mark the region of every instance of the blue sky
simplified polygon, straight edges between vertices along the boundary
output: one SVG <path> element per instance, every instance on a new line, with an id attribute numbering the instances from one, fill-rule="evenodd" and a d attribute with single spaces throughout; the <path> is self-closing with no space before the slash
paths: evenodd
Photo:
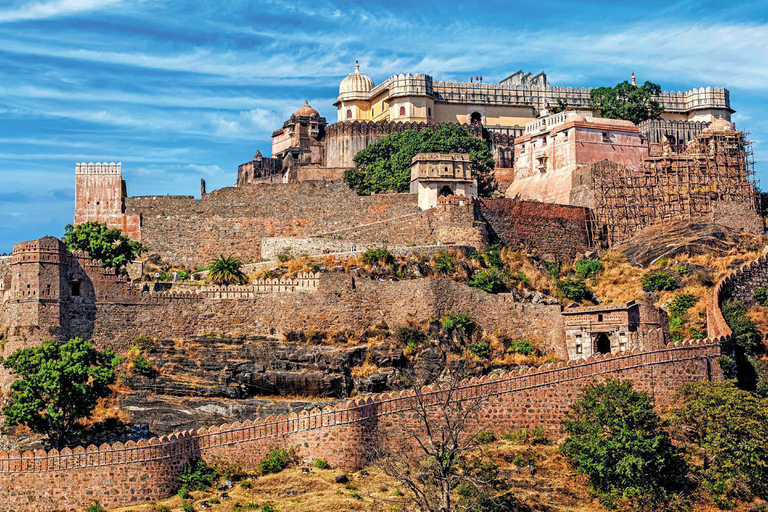
<path id="1" fill-rule="evenodd" d="M 398 72 L 428 73 L 439 79 L 464 79 L 477 74 L 493 82 L 519 69 L 546 72 L 554 85 L 590 86 L 611 85 L 626 79 L 633 70 L 640 81 L 653 80 L 669 91 L 709 85 L 729 88 L 737 126 L 752 134 L 759 178 L 768 185 L 768 2 L 542 1 L 536 3 L 488 0 L 482 2 L 324 1 L 289 0 L 205 2 L 178 0 L 1 0 L 0 13 L 0 252 L 10 252 L 13 243 L 50 234 L 60 236 L 72 219 L 75 161 L 122 161 L 130 195 L 161 194 L 198 194 L 200 177 L 205 178 L 209 189 L 235 184 L 237 165 L 250 159 L 257 148 L 268 155 L 271 133 L 306 99 L 332 122 L 335 118 L 334 102 L 339 80 L 351 71 L 356 58 L 377 83 Z"/>

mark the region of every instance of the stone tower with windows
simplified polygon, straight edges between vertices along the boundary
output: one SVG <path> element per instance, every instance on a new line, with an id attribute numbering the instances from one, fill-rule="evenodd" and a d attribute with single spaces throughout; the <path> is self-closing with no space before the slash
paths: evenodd
<path id="1" fill-rule="evenodd" d="M 139 215 L 126 215 L 124 201 L 127 194 L 126 186 L 121 174 L 121 163 L 77 163 L 75 169 L 75 203 L 74 226 L 86 222 L 93 221 L 107 224 L 109 228 L 116 228 L 121 230 L 133 240 L 140 241 L 140 229 L 141 221 Z"/>

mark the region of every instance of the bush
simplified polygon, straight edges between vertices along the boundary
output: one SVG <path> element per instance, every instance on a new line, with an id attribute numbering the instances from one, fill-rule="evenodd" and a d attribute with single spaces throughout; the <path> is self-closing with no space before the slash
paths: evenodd
<path id="1" fill-rule="evenodd" d="M 156 349 L 156 344 L 154 339 L 147 336 L 141 335 L 136 338 L 136 346 L 141 350 L 148 353 L 153 353 Z"/>
<path id="2" fill-rule="evenodd" d="M 646 273 L 641 279 L 641 281 L 644 291 L 648 292 L 665 291 L 670 291 L 677 288 L 677 282 L 676 278 L 664 270 L 654 270 Z"/>
<path id="3" fill-rule="evenodd" d="M 92 504 L 87 507 L 86 512 L 106 512 L 106 509 L 103 508 L 98 500 L 94 500 Z"/>
<path id="4" fill-rule="evenodd" d="M 218 476 L 215 467 L 208 465 L 203 459 L 196 459 L 185 465 L 179 475 L 178 480 L 182 488 L 197 490 L 206 490 L 217 480 Z"/>
<path id="5" fill-rule="evenodd" d="M 134 371 L 138 374 L 146 376 L 150 376 L 153 372 L 153 368 L 150 362 L 142 355 L 138 355 L 133 359 L 132 363 L 132 367 Z"/>
<path id="6" fill-rule="evenodd" d="M 505 279 L 504 273 L 495 268 L 491 268 L 489 269 L 481 270 L 470 279 L 468 283 L 469 286 L 483 290 L 489 293 L 496 294 L 500 293 L 506 290 Z"/>
<path id="7" fill-rule="evenodd" d="M 597 274 L 602 271 L 603 271 L 604 267 L 601 261 L 597 260 L 581 259 L 576 264 L 575 272 L 578 278 L 583 279 Z"/>
<path id="8" fill-rule="evenodd" d="M 279 473 L 289 465 L 295 459 L 295 453 L 293 449 L 288 450 L 281 448 L 271 450 L 266 458 L 260 460 L 257 465 L 259 471 L 263 474 Z"/>
<path id="9" fill-rule="evenodd" d="M 196 510 L 192 504 L 190 503 L 184 503 L 182 506 L 182 511 L 185 512 L 196 512 Z"/>
<path id="10" fill-rule="evenodd" d="M 435 257 L 435 267 L 437 271 L 441 273 L 446 274 L 454 272 L 455 268 L 455 263 L 453 257 L 446 252 L 442 251 Z"/>
<path id="11" fill-rule="evenodd" d="M 535 351 L 535 349 L 531 343 L 527 340 L 520 341 L 512 342 L 509 347 L 508 352 L 513 353 L 519 353 L 527 356 L 532 355 Z"/>
<path id="12" fill-rule="evenodd" d="M 291 258 L 291 252 L 290 248 L 284 248 L 276 255 L 278 262 L 283 263 L 288 262 Z"/>
<path id="13" fill-rule="evenodd" d="M 179 498 L 184 499 L 188 499 L 192 496 L 191 495 L 188 489 L 184 487 L 183 487 L 178 490 L 177 494 Z"/>
<path id="14" fill-rule="evenodd" d="M 763 306 L 768 306 L 768 286 L 764 286 L 766 287 L 761 287 L 756 289 L 753 296 L 756 302 Z"/>
<path id="15" fill-rule="evenodd" d="M 643 503 L 651 507 L 659 508 L 685 485 L 686 465 L 683 459 L 676 451 L 667 432 L 662 428 L 660 419 L 647 395 L 633 390 L 631 382 L 610 379 L 602 383 L 593 382 L 585 386 L 563 422 L 568 436 L 561 447 L 563 453 L 571 462 L 578 472 L 589 476 L 591 486 L 600 496 L 602 502 L 610 507 L 623 502 Z"/>
<path id="16" fill-rule="evenodd" d="M 374 265 L 378 264 L 383 265 L 390 265 L 394 263 L 394 258 L 390 251 L 384 248 L 379 248 L 375 249 L 369 249 L 364 252 L 362 256 L 362 263 L 368 265 Z"/>
<path id="17" fill-rule="evenodd" d="M 278 512 L 276 508 L 272 505 L 270 504 L 266 504 L 261 507 L 261 511 L 259 512 Z"/>
<path id="18" fill-rule="evenodd" d="M 319 469 L 330 469 L 330 466 L 327 460 L 323 458 L 319 458 L 314 461 L 314 466 Z"/>
<path id="19" fill-rule="evenodd" d="M 486 359 L 490 357 L 490 345 L 485 342 L 478 342 L 470 345 L 470 352 L 477 357 L 482 359 Z"/>
<path id="20" fill-rule="evenodd" d="M 469 311 L 464 313 L 457 313 L 444 316 L 441 320 L 442 327 L 449 331 L 456 330 L 464 334 L 469 336 L 474 332 L 476 325 Z"/>
<path id="21" fill-rule="evenodd" d="M 703 484 L 719 505 L 730 508 L 736 499 L 748 501 L 749 497 L 744 495 L 744 491 L 764 498 L 768 497 L 768 400 L 746 391 L 738 389 L 732 382 L 700 382 L 685 384 L 678 394 L 677 404 L 673 416 L 673 425 L 696 447 L 700 466 L 695 469 Z"/>
<path id="22" fill-rule="evenodd" d="M 548 445 L 552 442 L 547 438 L 543 428 L 541 427 L 530 429 L 523 429 L 507 435 L 506 439 L 512 442 L 530 445 Z"/>
<path id="23" fill-rule="evenodd" d="M 487 430 L 479 432 L 476 436 L 477 443 L 484 445 L 496 441 L 496 437 L 493 430 Z"/>
<path id="24" fill-rule="evenodd" d="M 594 294 L 585 283 L 584 280 L 568 278 L 557 282 L 558 288 L 567 299 L 577 302 L 581 302 L 585 300 L 590 300 L 594 298 Z"/>
<path id="25" fill-rule="evenodd" d="M 674 297 L 669 306 L 670 313 L 677 316 L 682 316 L 700 300 L 695 295 L 685 292 L 683 293 L 679 293 Z"/>
<path id="26" fill-rule="evenodd" d="M 732 331 L 732 341 L 736 348 L 745 355 L 750 355 L 762 349 L 762 336 L 754 322 L 747 314 L 747 309 L 743 302 L 736 299 L 729 299 L 722 304 L 721 309 L 724 319 Z"/>
<path id="27" fill-rule="evenodd" d="M 684 276 L 688 274 L 688 268 L 684 265 L 680 265 L 682 266 L 679 266 L 674 269 L 676 273 L 680 276 Z"/>
<path id="28" fill-rule="evenodd" d="M 500 250 L 496 247 L 493 248 L 485 252 L 484 257 L 485 264 L 489 267 L 493 267 L 501 269 L 505 267 L 502 259 Z"/>
<path id="29" fill-rule="evenodd" d="M 560 270 L 558 266 L 546 260 L 542 260 L 542 263 L 547 270 L 547 271 L 553 279 L 559 279 L 560 275 Z"/>

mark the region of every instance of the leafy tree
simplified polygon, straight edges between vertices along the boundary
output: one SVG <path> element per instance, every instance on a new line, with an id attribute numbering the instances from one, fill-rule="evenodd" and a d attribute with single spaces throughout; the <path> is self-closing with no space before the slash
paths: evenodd
<path id="1" fill-rule="evenodd" d="M 70 225 L 66 226 L 63 240 L 68 250 L 73 251 L 86 251 L 92 259 L 101 260 L 104 267 L 114 268 L 117 273 L 125 273 L 125 266 L 136 259 L 142 252 L 146 251 L 146 247 L 122 234 L 121 230 L 108 228 L 106 224 L 95 222 L 86 222 L 74 227 Z"/>
<path id="2" fill-rule="evenodd" d="M 14 371 L 17 377 L 11 386 L 10 403 L 3 408 L 6 425 L 25 424 L 35 432 L 47 435 L 50 443 L 55 447 L 60 447 L 78 431 L 77 420 L 89 416 L 99 399 L 110 394 L 109 385 L 115 381 L 114 370 L 120 360 L 110 349 L 99 351 L 93 348 L 91 340 L 75 338 L 61 344 L 53 340 L 44 340 L 41 346 L 19 349 L 2 362 L 5 367 Z"/>
<path id="3" fill-rule="evenodd" d="M 577 302 L 581 302 L 585 300 L 590 300 L 594 298 L 594 294 L 582 279 L 568 278 L 567 279 L 558 281 L 557 284 L 558 288 L 567 299 Z"/>
<path id="4" fill-rule="evenodd" d="M 592 260 L 583 258 L 577 262 L 575 270 L 576 276 L 581 279 L 585 279 L 590 276 L 595 275 L 602 271 L 603 271 L 604 267 L 601 261 L 597 260 Z"/>
<path id="5" fill-rule="evenodd" d="M 655 99 L 662 91 L 658 84 L 646 81 L 642 86 L 637 86 L 625 81 L 613 87 L 601 87 L 590 90 L 590 108 L 600 111 L 601 115 L 606 118 L 627 120 L 636 124 L 649 119 L 659 119 L 664 107 Z"/>
<path id="6" fill-rule="evenodd" d="M 486 142 L 470 135 L 463 126 L 447 124 L 436 130 L 408 130 L 391 134 L 361 151 L 354 157 L 355 167 L 345 172 L 344 181 L 361 196 L 392 190 L 405 193 L 409 190 L 411 161 L 416 154 L 425 152 L 446 153 L 469 153 L 472 173 L 478 179 L 478 192 L 484 196 L 489 195 L 495 188 L 492 173 L 494 166 L 494 160 Z"/>
<path id="7" fill-rule="evenodd" d="M 763 498 L 768 498 L 768 399 L 737 388 L 732 381 L 720 382 L 698 382 L 684 385 L 678 394 L 676 406 L 672 418 L 672 423 L 679 434 L 692 445 L 692 460 L 698 462 L 695 470 L 706 489 L 711 493 L 718 504 L 727 507 L 733 506 L 733 500 L 751 492 Z"/>
<path id="8" fill-rule="evenodd" d="M 759 383 L 766 380 L 763 364 L 755 364 L 754 356 L 762 354 L 765 350 L 762 340 L 762 335 L 755 323 L 747 314 L 747 309 L 744 303 L 737 299 L 730 299 L 721 304 L 721 311 L 726 322 L 732 331 L 732 336 L 723 343 L 721 349 L 723 356 L 731 360 L 723 369 L 727 377 L 736 377 L 740 388 L 755 392 Z M 760 389 L 766 388 L 764 381 Z"/>
<path id="9" fill-rule="evenodd" d="M 240 260 L 232 256 L 228 257 L 221 256 L 209 265 L 207 279 L 214 284 L 221 285 L 246 284 L 248 281 L 248 277 L 241 269 L 241 264 Z"/>
<path id="10" fill-rule="evenodd" d="M 374 249 L 369 249 L 365 251 L 361 257 L 363 264 L 370 265 L 374 265 L 378 264 L 385 265 L 390 265 L 394 263 L 394 257 L 390 251 L 384 248 L 378 248 Z"/>
<path id="11" fill-rule="evenodd" d="M 612 507 L 622 502 L 631 502 L 635 508 L 654 508 L 667 501 L 685 485 L 686 464 L 673 446 L 669 435 L 662 427 L 660 418 L 654 409 L 650 398 L 644 393 L 633 390 L 631 382 L 610 379 L 602 383 L 593 382 L 585 386 L 563 422 L 568 436 L 561 447 L 562 451 L 570 460 L 578 472 L 589 476 L 591 486 L 600 497 L 603 504 Z"/>
<path id="12" fill-rule="evenodd" d="M 691 293 L 684 292 L 676 294 L 669 306 L 670 313 L 677 316 L 682 316 L 692 307 L 697 303 L 699 299 Z"/>
<path id="13" fill-rule="evenodd" d="M 535 347 L 527 340 L 512 342 L 509 347 L 508 352 L 513 353 L 519 353 L 523 355 L 533 355 L 536 351 Z"/>

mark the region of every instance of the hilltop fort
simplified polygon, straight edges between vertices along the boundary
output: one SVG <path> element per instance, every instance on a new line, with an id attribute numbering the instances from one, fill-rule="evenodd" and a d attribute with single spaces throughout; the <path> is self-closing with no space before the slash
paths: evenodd
<path id="1" fill-rule="evenodd" d="M 714 288 L 705 312 L 708 332 L 698 339 L 673 342 L 667 311 L 643 299 L 566 306 L 547 294 L 491 293 L 432 271 L 426 262 L 449 249 L 470 259 L 494 246 L 531 254 L 550 272 L 631 240 L 642 231 L 685 219 L 719 226 L 733 236 L 764 233 L 749 140 L 731 121 L 729 91 L 715 86 L 660 94 L 661 118 L 640 123 L 604 118 L 590 109 L 590 89 L 551 86 L 545 74 L 515 73 L 496 83 L 435 81 L 430 75 L 396 75 L 377 85 L 357 66 L 339 85 L 336 122 L 331 124 L 306 102 L 273 132 L 271 155 L 256 154 L 232 172 L 233 186 L 208 192 L 203 180 L 199 196 L 130 196 L 120 163 L 75 163 L 74 225 L 95 221 L 114 227 L 147 247 L 151 257 L 121 275 L 86 254 L 70 251 L 54 236 L 16 244 L 11 257 L 0 260 L 0 323 L 3 354 L 50 339 L 86 338 L 122 353 L 142 337 L 157 339 L 161 376 L 138 379 L 132 404 L 137 416 L 151 396 L 201 396 L 232 400 L 282 394 L 343 399 L 366 391 L 379 393 L 310 410 L 205 428 L 195 418 L 193 430 L 142 440 L 50 451 L 0 452 L 0 506 L 19 510 L 81 507 L 94 497 L 112 505 L 163 498 L 172 492 L 181 466 L 196 457 L 219 457 L 251 466 L 274 446 L 295 446 L 301 461 L 325 456 L 335 467 L 357 468 L 366 462 L 366 453 L 403 442 L 405 428 L 413 426 L 413 394 L 393 391 L 394 374 L 411 362 L 393 346 L 369 346 L 367 339 L 391 336 L 399 326 L 425 326 L 438 339 L 436 319 L 462 311 L 499 340 L 535 339 L 543 351 L 562 362 L 489 375 L 467 383 L 464 393 L 489 399 L 479 422 L 510 428 L 542 426 L 549 437 L 558 437 L 561 419 L 580 387 L 593 379 L 614 376 L 630 379 L 662 404 L 668 404 L 681 383 L 721 379 L 721 345 L 731 334 L 719 306 L 732 296 L 754 304 L 753 290 L 767 280 L 768 264 L 764 258 L 724 277 Z M 342 180 L 357 153 L 390 134 L 410 130 L 436 130 L 447 124 L 459 125 L 490 148 L 498 188 L 491 197 L 480 197 L 468 153 L 421 153 L 412 158 L 408 192 L 358 195 Z M 218 286 L 198 281 L 163 281 L 146 273 L 150 260 L 197 274 L 220 254 L 237 256 L 254 276 L 246 285 Z M 377 247 L 410 261 L 393 274 L 349 270 L 349 261 Z M 422 349 L 419 371 L 438 375 L 451 361 L 432 347 Z M 305 261 L 327 258 L 334 263 L 272 276 L 269 272 L 298 255 Z M 365 377 L 353 376 L 348 367 L 366 362 L 389 368 Z M 0 386 L 6 390 L 13 376 L 3 371 Z M 220 415 L 229 422 L 252 414 L 251 408 L 242 416 Z M 430 398 L 439 399 L 441 390 L 429 388 Z M 565 103 L 568 109 L 553 114 L 552 107 Z M 328 345 L 313 341 L 321 332 Z M 332 258 L 347 258 L 347 269 Z M 339 347 L 351 339 L 359 345 Z"/>

